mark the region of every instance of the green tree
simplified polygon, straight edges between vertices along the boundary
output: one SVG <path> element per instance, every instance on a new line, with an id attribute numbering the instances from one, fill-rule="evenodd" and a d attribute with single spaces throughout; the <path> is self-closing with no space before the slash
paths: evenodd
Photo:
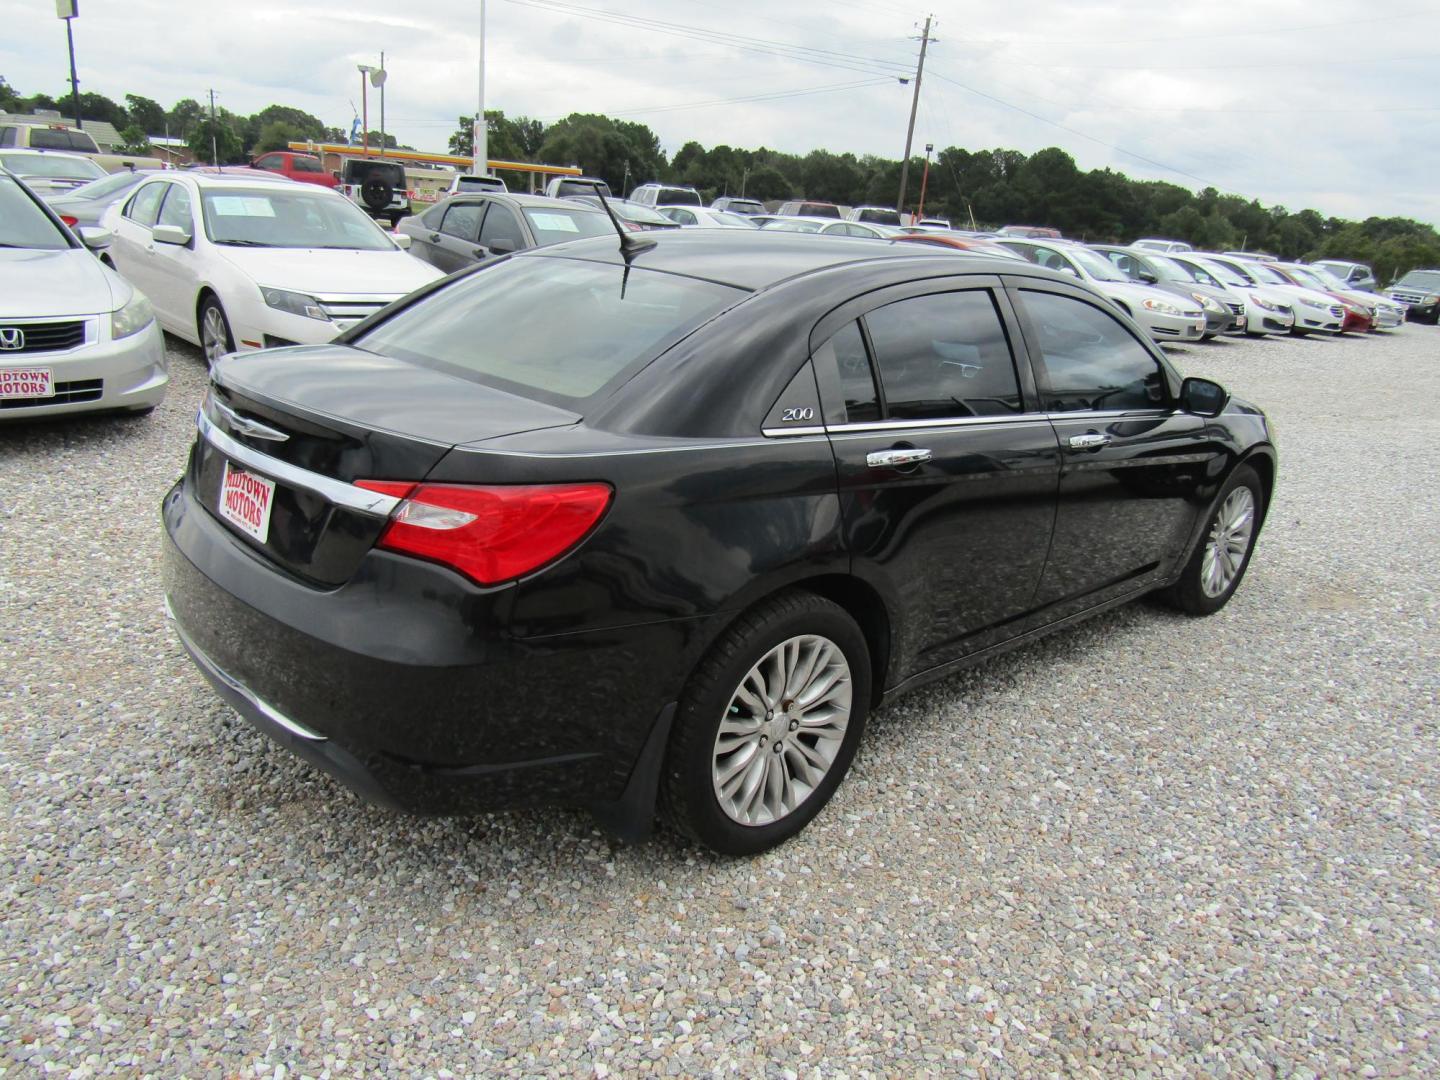
<path id="1" fill-rule="evenodd" d="M 249 151 L 251 156 L 278 150 L 287 150 L 291 141 L 305 141 L 305 134 L 292 125 L 280 120 L 274 120 L 263 126 Z"/>
<path id="2" fill-rule="evenodd" d="M 154 100 L 134 94 L 125 94 L 126 108 L 131 124 L 137 126 L 147 135 L 164 135 L 167 117 L 165 110 Z"/>
<path id="3" fill-rule="evenodd" d="M 79 96 L 82 119 L 95 120 L 110 124 L 118 130 L 127 126 L 130 122 L 128 115 L 123 107 L 104 95 L 92 92 L 82 92 Z"/>
<path id="4" fill-rule="evenodd" d="M 592 114 L 572 114 L 547 129 L 538 156 L 546 163 L 578 165 L 586 175 L 602 178 L 615 190 L 621 190 L 626 174 L 640 182 L 661 176 L 666 164 L 657 139 L 646 125 L 613 121 L 608 117 Z"/>
<path id="5" fill-rule="evenodd" d="M 226 115 L 220 115 L 214 122 L 207 114 L 196 123 L 187 141 L 187 145 L 197 161 L 212 162 L 212 133 L 214 137 L 213 146 L 220 165 L 244 160 L 244 148 L 241 136 L 237 133 Z"/>
<path id="6" fill-rule="evenodd" d="M 150 137 L 139 124 L 131 124 L 120 133 L 123 140 L 123 145 L 117 148 L 119 153 L 148 155 L 151 151 Z"/>
<path id="7" fill-rule="evenodd" d="M 17 110 L 22 100 L 9 84 L 5 77 L 0 75 L 0 110 L 12 112 Z"/>
<path id="8" fill-rule="evenodd" d="M 196 126 L 206 114 L 198 102 L 187 98 L 179 101 L 171 110 L 169 116 L 170 136 L 188 141 Z M 208 135 L 207 137 L 207 152 L 208 157 Z"/>

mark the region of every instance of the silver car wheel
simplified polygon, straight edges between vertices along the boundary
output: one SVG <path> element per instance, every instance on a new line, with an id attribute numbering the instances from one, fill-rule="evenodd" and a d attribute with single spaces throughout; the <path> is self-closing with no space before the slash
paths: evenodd
<path id="1" fill-rule="evenodd" d="M 852 691 L 851 670 L 842 649 L 824 636 L 806 634 L 790 638 L 772 649 L 750 669 L 734 692 L 717 731 L 712 760 L 712 784 L 718 803 L 729 818 L 742 825 L 759 826 L 776 823 L 799 808 L 827 775 L 844 742 L 851 713 Z"/>
<path id="2" fill-rule="evenodd" d="M 1250 547 L 1254 531 L 1255 499 L 1250 487 L 1241 485 L 1232 490 L 1218 510 L 1207 540 L 1201 568 L 1201 589 L 1207 597 L 1214 598 L 1223 594 L 1237 578 Z"/>
<path id="3" fill-rule="evenodd" d="M 211 367 L 223 356 L 230 351 L 228 329 L 224 316 L 219 307 L 212 304 L 206 307 L 202 321 L 202 345 L 207 364 Z"/>

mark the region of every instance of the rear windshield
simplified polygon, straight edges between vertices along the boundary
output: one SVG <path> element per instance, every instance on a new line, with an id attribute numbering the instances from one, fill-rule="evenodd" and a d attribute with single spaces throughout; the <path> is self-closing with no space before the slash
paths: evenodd
<path id="1" fill-rule="evenodd" d="M 147 177 L 145 173 L 135 172 L 125 170 L 85 184 L 69 192 L 67 197 L 94 200 L 111 198 L 134 186 Z"/>
<path id="2" fill-rule="evenodd" d="M 858 212 L 856 220 L 867 223 L 883 225 L 898 226 L 903 225 L 898 211 L 881 208 L 863 208 Z"/>
<path id="3" fill-rule="evenodd" d="M 611 190 L 606 183 L 587 180 L 583 181 L 563 180 L 558 183 L 555 196 L 560 197 L 576 195 L 595 195 L 598 191 L 608 198 L 612 195 Z"/>
<path id="4" fill-rule="evenodd" d="M 503 261 L 446 285 L 357 337 L 351 344 L 367 351 L 401 360 L 570 408 L 643 365 L 712 315 L 742 299 L 744 291 L 707 281 L 615 264 L 547 257 L 527 257 Z"/>
<path id="5" fill-rule="evenodd" d="M 0 164 L 20 176 L 91 180 L 106 177 L 105 171 L 88 159 L 32 153 L 0 153 Z"/>
<path id="6" fill-rule="evenodd" d="M 98 148 L 93 139 L 85 132 L 56 129 L 32 128 L 30 132 L 29 145 L 33 148 L 98 153 Z"/>
<path id="7" fill-rule="evenodd" d="M 819 203 L 801 203 L 798 213 L 802 215 L 840 219 L 842 216 L 838 207 L 833 204 Z"/>
<path id="8" fill-rule="evenodd" d="M 661 188 L 657 193 L 656 205 L 685 205 L 702 206 L 702 201 L 697 191 L 686 188 Z"/>
<path id="9" fill-rule="evenodd" d="M 733 213 L 748 214 L 761 214 L 765 213 L 763 204 L 757 201 L 732 200 L 726 204 L 726 210 Z"/>

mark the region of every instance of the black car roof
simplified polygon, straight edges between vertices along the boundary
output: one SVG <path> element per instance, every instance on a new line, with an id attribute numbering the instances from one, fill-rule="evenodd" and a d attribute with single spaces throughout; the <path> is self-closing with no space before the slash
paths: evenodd
<path id="1" fill-rule="evenodd" d="M 1013 272 L 1020 264 L 1000 266 L 993 256 L 921 251 L 909 246 L 884 244 L 872 239 L 825 237 L 794 233 L 747 231 L 741 237 L 725 235 L 730 231 L 693 229 L 646 233 L 636 239 L 654 243 L 631 259 L 635 266 L 707 279 L 754 292 L 793 277 L 842 265 L 897 259 L 940 261 L 955 272 Z M 518 257 L 579 257 L 595 261 L 622 262 L 618 238 L 600 237 L 522 252 Z"/>

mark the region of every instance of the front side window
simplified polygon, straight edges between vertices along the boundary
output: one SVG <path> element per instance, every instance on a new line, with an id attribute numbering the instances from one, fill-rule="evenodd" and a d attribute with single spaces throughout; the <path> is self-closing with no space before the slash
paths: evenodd
<path id="1" fill-rule="evenodd" d="M 302 157 L 297 157 L 292 160 L 293 171 L 307 173 L 323 173 L 324 169 L 320 162 L 314 159 Z"/>
<path id="2" fill-rule="evenodd" d="M 131 199 L 124 212 L 125 216 L 140 225 L 149 228 L 156 224 L 161 201 L 169 184 L 162 181 L 144 184 Z"/>
<path id="3" fill-rule="evenodd" d="M 272 154 L 262 157 L 255 161 L 255 167 L 267 170 L 280 170 L 282 166 L 282 160 L 279 155 Z"/>
<path id="4" fill-rule="evenodd" d="M 1163 409 L 1169 401 L 1160 363 L 1122 323 L 1109 313 L 1084 300 L 1051 293 L 1027 290 L 1022 292 L 1024 305 L 1036 334 L 1042 370 L 1041 386 L 1042 408 L 1051 412 Z"/>
<path id="5" fill-rule="evenodd" d="M 193 233 L 194 229 L 190 194 L 179 184 L 171 184 L 169 192 L 162 205 L 157 224 L 179 227 L 188 233 Z"/>
<path id="6" fill-rule="evenodd" d="M 483 223 L 480 238 L 481 245 L 491 249 L 497 241 L 508 241 L 512 246 L 512 250 L 518 250 L 527 246 L 518 219 L 510 209 L 497 203 L 492 203 Z"/>
<path id="7" fill-rule="evenodd" d="M 915 297 L 890 304 L 865 315 L 888 418 L 907 419 L 1010 415 L 1021 411 L 1021 398 L 1012 354 L 995 301 L 987 289 Z"/>

